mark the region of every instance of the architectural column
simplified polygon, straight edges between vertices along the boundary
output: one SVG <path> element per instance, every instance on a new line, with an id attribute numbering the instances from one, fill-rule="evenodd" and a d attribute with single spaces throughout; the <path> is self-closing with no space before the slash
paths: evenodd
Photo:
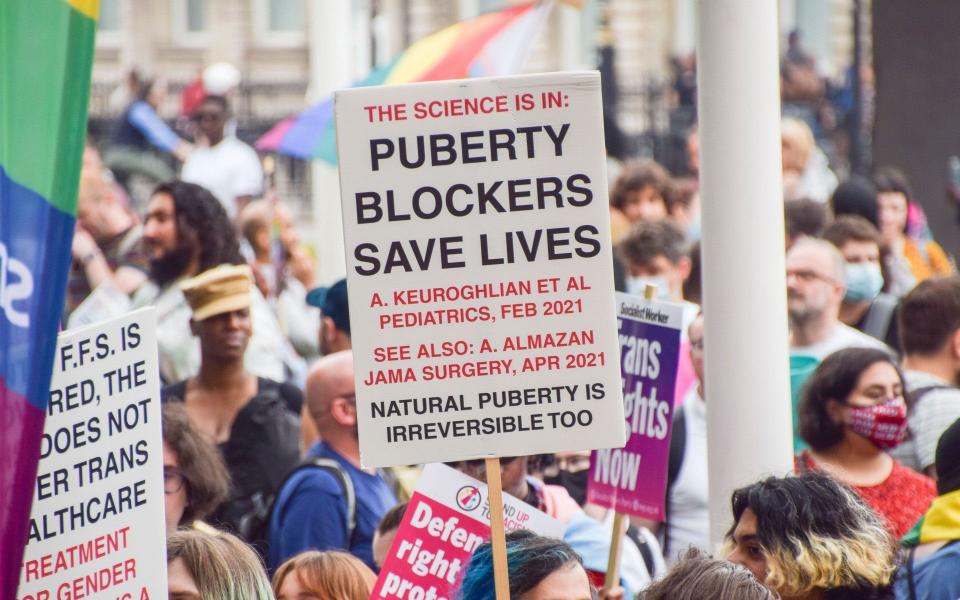
<path id="1" fill-rule="evenodd" d="M 702 249 L 704 284 L 706 394 L 708 426 L 708 455 L 711 538 L 717 543 L 731 524 L 730 497 L 733 490 L 769 475 L 784 475 L 792 470 L 792 433 L 789 376 L 781 164 L 777 4 L 764 0 L 698 0 L 698 86 L 702 211 Z"/>
<path id="2" fill-rule="evenodd" d="M 351 38 L 353 31 L 353 16 L 350 0 L 325 0 L 321 2 L 308 2 L 308 29 L 310 60 L 310 83 L 309 102 L 317 102 L 330 95 L 337 89 L 349 86 L 355 78 L 353 59 L 354 55 Z M 343 243 L 342 217 L 337 167 L 315 159 L 311 164 L 311 180 L 314 228 L 312 235 L 306 238 L 315 248 L 318 259 L 318 273 L 320 285 L 325 285 L 345 275 L 345 261 Z"/>

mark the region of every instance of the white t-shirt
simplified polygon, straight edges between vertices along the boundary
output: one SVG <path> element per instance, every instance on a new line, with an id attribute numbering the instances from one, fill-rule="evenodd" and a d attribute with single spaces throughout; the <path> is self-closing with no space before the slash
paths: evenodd
<path id="1" fill-rule="evenodd" d="M 935 463 L 936 446 L 943 432 L 960 417 L 960 389 L 950 386 L 948 382 L 926 372 L 907 370 L 904 374 L 907 390 L 911 393 L 921 389 L 934 387 L 920 396 L 919 401 L 909 409 L 907 439 L 896 447 L 890 450 L 889 454 L 906 466 L 919 472 Z"/>
<path id="2" fill-rule="evenodd" d="M 236 198 L 246 196 L 257 196 L 261 194 L 263 186 L 263 173 L 259 159 L 253 148 L 233 137 L 226 137 L 214 147 L 198 147 L 189 155 L 182 168 L 181 176 L 182 180 L 203 186 L 213 193 L 223 205 L 231 219 L 235 218 L 237 213 Z"/>
<path id="3" fill-rule="evenodd" d="M 686 431 L 684 453 L 681 467 L 669 495 L 669 506 L 668 551 L 667 562 L 672 565 L 691 545 L 711 555 L 709 517 L 708 486 L 706 403 L 697 393 L 697 389 L 694 385 L 686 394 L 683 405 L 683 415 Z"/>
<path id="4" fill-rule="evenodd" d="M 679 303 L 683 306 L 682 319 L 681 341 L 688 341 L 688 332 L 690 324 L 695 320 L 701 309 L 698 304 L 685 300 L 684 300 Z"/>
<path id="5" fill-rule="evenodd" d="M 872 337 L 842 323 L 838 323 L 833 333 L 824 340 L 808 346 L 791 346 L 790 351 L 791 355 L 799 355 L 812 356 L 820 360 L 836 351 L 847 348 L 856 347 L 871 348 L 883 350 L 893 355 L 892 350 L 882 342 Z"/>

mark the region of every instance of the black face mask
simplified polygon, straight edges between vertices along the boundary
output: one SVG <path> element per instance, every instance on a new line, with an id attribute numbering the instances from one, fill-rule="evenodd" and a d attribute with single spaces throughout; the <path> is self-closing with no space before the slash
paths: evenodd
<path id="1" fill-rule="evenodd" d="M 574 472 L 563 470 L 559 470 L 557 475 L 544 478 L 545 483 L 552 485 L 557 485 L 565 488 L 573 499 L 581 506 L 586 502 L 587 489 L 587 485 L 589 477 L 589 469 L 584 469 Z"/>

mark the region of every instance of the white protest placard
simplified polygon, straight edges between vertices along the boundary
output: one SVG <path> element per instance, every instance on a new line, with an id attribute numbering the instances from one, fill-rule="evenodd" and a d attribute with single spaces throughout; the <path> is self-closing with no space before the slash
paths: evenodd
<path id="1" fill-rule="evenodd" d="M 490 518 L 487 485 L 442 464 L 429 464 L 424 468 L 371 594 L 371 598 L 408 600 L 431 598 L 435 600 L 444 600 L 451 597 L 451 593 L 475 548 L 490 538 Z M 506 530 L 527 529 L 544 536 L 563 539 L 564 525 L 513 496 L 504 495 L 504 525 Z"/>
<path id="2" fill-rule="evenodd" d="M 79 599 L 142 600 L 167 596 L 161 412 L 154 308 L 146 308 L 112 320 L 60 334 L 58 341 L 30 521 L 18 592 L 19 600 Z"/>
<path id="3" fill-rule="evenodd" d="M 625 442 L 619 368 L 599 73 L 587 71 L 354 89 L 337 92 L 335 106 L 362 464 L 376 466 L 617 447 Z"/>

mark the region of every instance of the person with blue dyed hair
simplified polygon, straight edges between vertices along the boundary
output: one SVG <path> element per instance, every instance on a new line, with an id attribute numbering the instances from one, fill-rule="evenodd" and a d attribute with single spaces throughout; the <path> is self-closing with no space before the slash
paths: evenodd
<path id="1" fill-rule="evenodd" d="M 565 541 L 541 536 L 527 530 L 516 530 L 506 534 L 506 542 L 510 597 L 516 600 L 589 600 L 598 598 L 597 591 L 592 585 L 579 555 Z M 491 543 L 487 542 L 477 547 L 468 563 L 459 587 L 454 596 L 456 600 L 494 600 L 495 596 L 493 559 Z M 623 598 L 624 592 L 623 588 L 614 588 L 604 597 L 611 600 Z"/>

